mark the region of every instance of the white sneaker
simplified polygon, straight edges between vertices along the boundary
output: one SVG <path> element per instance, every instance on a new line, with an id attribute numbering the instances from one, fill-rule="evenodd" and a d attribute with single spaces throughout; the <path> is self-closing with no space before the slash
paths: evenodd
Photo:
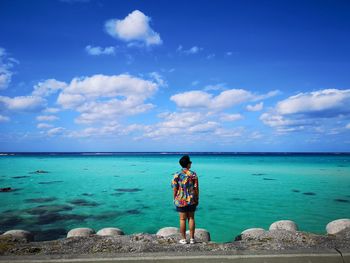
<path id="1" fill-rule="evenodd" d="M 186 239 L 182 239 L 178 242 L 181 244 L 187 244 L 187 240 Z"/>
<path id="2" fill-rule="evenodd" d="M 191 238 L 190 240 L 190 244 L 195 244 L 195 242 L 196 244 L 195 239 Z"/>

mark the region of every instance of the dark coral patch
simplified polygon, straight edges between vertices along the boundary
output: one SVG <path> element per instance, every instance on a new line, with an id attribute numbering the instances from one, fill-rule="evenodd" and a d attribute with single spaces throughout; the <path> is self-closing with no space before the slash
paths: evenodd
<path id="1" fill-rule="evenodd" d="M 50 197 L 46 198 L 36 198 L 26 199 L 25 202 L 30 203 L 42 203 L 49 202 L 57 200 L 57 198 L 53 197 Z"/>
<path id="2" fill-rule="evenodd" d="M 305 195 L 312 196 L 316 195 L 316 193 L 312 192 L 304 192 L 303 194 Z"/>
<path id="3" fill-rule="evenodd" d="M 236 197 L 234 197 L 229 200 L 236 201 L 244 201 L 247 199 Z"/>
<path id="4" fill-rule="evenodd" d="M 131 215 L 141 214 L 141 211 L 140 211 L 136 209 L 133 209 L 125 211 L 126 214 L 133 214 Z"/>
<path id="5" fill-rule="evenodd" d="M 54 228 L 56 229 L 38 230 L 31 231 L 33 234 L 36 242 L 37 241 L 44 241 L 55 240 L 60 239 L 65 237 L 67 233 L 67 230 L 63 228 Z"/>
<path id="6" fill-rule="evenodd" d="M 112 212 L 107 212 L 92 216 L 93 219 L 97 220 L 101 220 L 112 219 L 122 215 L 122 213 L 117 211 L 110 211 Z"/>
<path id="7" fill-rule="evenodd" d="M 95 202 L 91 201 L 88 201 L 84 199 L 75 199 L 68 202 L 70 203 L 77 206 L 83 206 L 94 207 L 99 206 L 99 204 Z"/>
<path id="8" fill-rule="evenodd" d="M 49 181 L 45 182 L 40 182 L 37 184 L 46 184 L 44 185 L 52 184 L 61 183 L 64 181 Z"/>
<path id="9" fill-rule="evenodd" d="M 43 170 L 37 170 L 33 172 L 29 172 L 29 174 L 45 174 L 50 172 Z"/>
<path id="10" fill-rule="evenodd" d="M 119 188 L 114 190 L 117 190 L 115 191 L 122 192 L 131 192 L 129 193 L 134 192 L 138 192 L 143 190 L 139 188 Z"/>
<path id="11" fill-rule="evenodd" d="M 40 225 L 43 225 L 55 223 L 58 221 L 62 220 L 59 213 L 55 212 L 51 213 L 48 213 L 40 214 L 37 219 L 37 221 L 36 223 Z"/>
<path id="12" fill-rule="evenodd" d="M 16 179 L 29 178 L 31 177 L 29 176 L 14 176 L 11 178 Z"/>
<path id="13" fill-rule="evenodd" d="M 11 214 L 7 215 L 4 213 L 2 213 L 0 217 L 0 225 L 2 229 L 10 229 L 17 226 L 18 225 L 24 222 L 24 221 L 21 217 Z"/>
<path id="14" fill-rule="evenodd" d="M 84 193 L 81 195 L 86 196 L 90 197 L 95 195 L 91 193 Z"/>
<path id="15" fill-rule="evenodd" d="M 2 193 L 9 192 L 15 192 L 20 190 L 23 188 L 16 188 L 6 187 L 4 188 L 0 188 L 0 192 Z"/>
<path id="16" fill-rule="evenodd" d="M 343 199 L 334 199 L 334 201 L 344 203 L 349 203 L 349 200 Z"/>
<path id="17" fill-rule="evenodd" d="M 267 174 L 261 173 L 254 173 L 251 175 L 256 176 L 260 176 L 265 175 Z"/>
<path id="18" fill-rule="evenodd" d="M 301 190 L 293 189 L 292 188 L 292 192 L 299 193 L 300 191 Z"/>
<path id="19" fill-rule="evenodd" d="M 3 187 L 5 188 L 0 188 L 0 192 L 10 192 L 14 190 L 10 187 Z"/>
<path id="20" fill-rule="evenodd" d="M 109 194 L 112 196 L 120 196 L 124 194 L 123 192 L 118 192 L 120 193 L 115 193 Z"/>
<path id="21" fill-rule="evenodd" d="M 270 181 L 276 180 L 277 179 L 269 178 L 263 178 L 263 180 Z"/>
<path id="22" fill-rule="evenodd" d="M 42 205 L 32 208 L 23 210 L 25 212 L 32 215 L 38 215 L 51 212 L 58 212 L 69 211 L 73 209 L 74 208 L 68 205 Z"/>
<path id="23" fill-rule="evenodd" d="M 51 212 L 53 213 L 45 213 L 38 216 L 37 220 L 37 224 L 42 225 L 50 224 L 55 223 L 59 221 L 67 221 L 71 220 L 78 221 L 83 221 L 88 217 L 86 216 L 75 214 L 62 214 L 55 212 Z"/>

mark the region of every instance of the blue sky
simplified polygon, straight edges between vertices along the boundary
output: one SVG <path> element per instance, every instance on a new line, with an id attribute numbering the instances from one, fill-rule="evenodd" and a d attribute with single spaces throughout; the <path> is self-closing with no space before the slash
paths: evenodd
<path id="1" fill-rule="evenodd" d="M 163 0 L 133 1 L 73 0 L 30 1 L 0 0 L 0 151 L 350 151 L 350 141 L 350 3 L 346 1 L 169 1 Z"/>

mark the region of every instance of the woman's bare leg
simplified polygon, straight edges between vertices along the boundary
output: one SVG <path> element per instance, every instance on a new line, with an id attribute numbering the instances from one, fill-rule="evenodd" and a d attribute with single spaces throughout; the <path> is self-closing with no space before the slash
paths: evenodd
<path id="1" fill-rule="evenodd" d="M 187 216 L 189 222 L 190 238 L 193 239 L 194 239 L 195 229 L 195 225 L 194 212 L 189 212 L 188 211 Z"/>
<path id="2" fill-rule="evenodd" d="M 186 213 L 182 212 L 179 212 L 180 220 L 180 234 L 181 234 L 183 239 L 186 239 L 186 221 L 187 217 Z"/>

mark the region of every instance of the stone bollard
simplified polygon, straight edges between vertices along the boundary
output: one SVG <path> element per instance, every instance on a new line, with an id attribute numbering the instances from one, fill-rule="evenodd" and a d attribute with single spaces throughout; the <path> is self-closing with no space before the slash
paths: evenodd
<path id="1" fill-rule="evenodd" d="M 10 230 L 2 234 L 5 235 L 9 235 L 13 237 L 13 238 L 25 240 L 26 242 L 30 242 L 34 240 L 34 236 L 31 232 L 23 230 Z"/>
<path id="2" fill-rule="evenodd" d="M 265 233 L 265 230 L 262 228 L 250 228 L 245 230 L 241 233 L 242 239 L 251 238 L 257 238 L 261 236 L 261 235 Z"/>
<path id="3" fill-rule="evenodd" d="M 157 233 L 155 234 L 158 236 L 164 237 L 168 237 L 174 235 L 178 235 L 179 233 L 179 228 L 173 227 L 166 227 L 159 229 Z"/>
<path id="4" fill-rule="evenodd" d="M 211 241 L 210 234 L 206 229 L 202 229 L 198 228 L 199 229 L 195 229 L 195 240 L 198 242 L 207 242 Z M 186 236 L 189 236 L 190 232 L 188 231 L 186 231 Z"/>
<path id="5" fill-rule="evenodd" d="M 96 234 L 100 236 L 115 236 L 124 235 L 124 233 L 121 229 L 117 228 L 110 227 L 108 228 L 104 228 L 99 230 Z"/>
<path id="6" fill-rule="evenodd" d="M 71 230 L 67 233 L 67 238 L 74 237 L 87 237 L 96 233 L 95 232 L 93 229 L 89 228 L 76 228 Z"/>
<path id="7" fill-rule="evenodd" d="M 298 231 L 298 227 L 296 223 L 290 220 L 279 220 L 281 221 L 274 222 L 269 228 L 269 230 L 283 230 L 295 232 Z"/>
<path id="8" fill-rule="evenodd" d="M 339 233 L 340 232 L 345 229 L 349 229 L 350 231 L 350 219 L 340 219 L 332 221 L 331 222 L 327 224 L 326 228 L 327 234 L 331 234 L 335 235 Z"/>

